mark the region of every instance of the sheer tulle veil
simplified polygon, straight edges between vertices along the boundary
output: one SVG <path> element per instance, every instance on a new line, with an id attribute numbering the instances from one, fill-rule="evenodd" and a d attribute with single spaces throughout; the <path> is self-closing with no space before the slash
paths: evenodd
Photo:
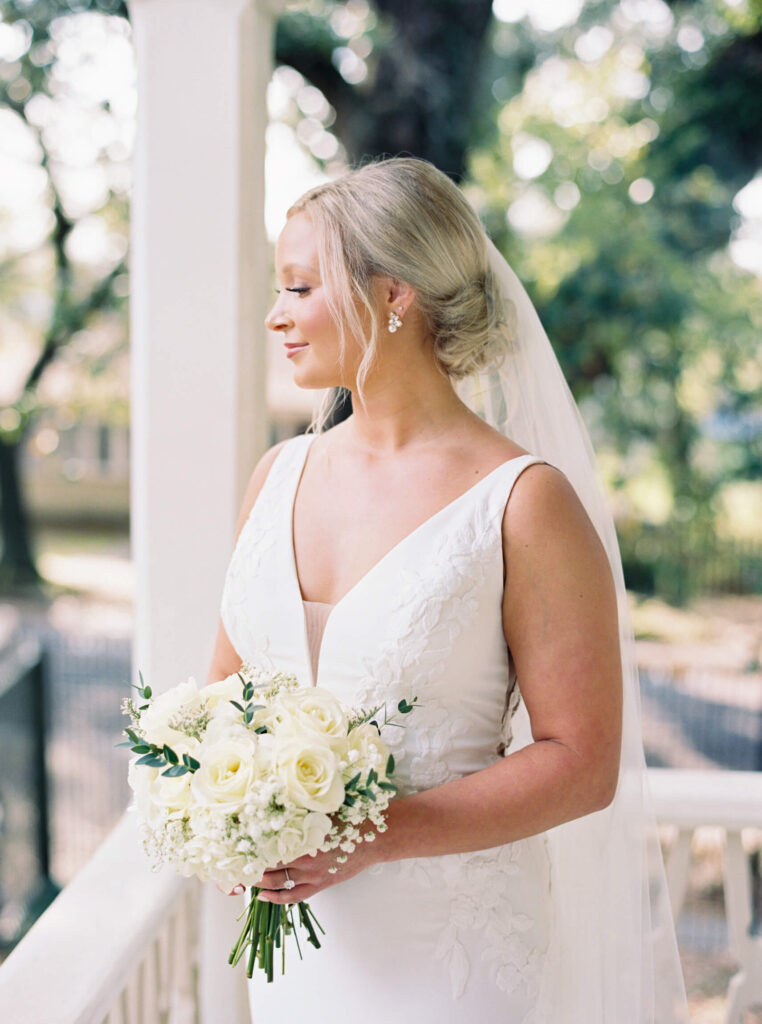
<path id="1" fill-rule="evenodd" d="M 641 731 L 640 701 L 631 624 L 617 540 L 589 436 L 535 308 L 512 269 L 485 234 L 489 269 L 487 289 L 494 329 L 504 333 L 503 362 L 459 382 L 458 391 L 467 404 L 508 437 L 562 471 L 575 488 L 607 551 L 617 588 L 624 685 L 623 736 L 619 785 L 613 802 L 605 809 L 549 831 L 555 921 L 547 983 L 539 1002 L 537 1019 L 555 1024 L 675 1024 L 689 1019 L 656 824 L 649 800 Z M 513 723 L 514 749 L 532 741 L 529 722 L 522 704 Z"/>

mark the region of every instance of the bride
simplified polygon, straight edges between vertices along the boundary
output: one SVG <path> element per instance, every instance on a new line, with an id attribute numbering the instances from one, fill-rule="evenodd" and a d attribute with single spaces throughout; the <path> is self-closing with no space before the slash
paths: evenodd
<path id="1" fill-rule="evenodd" d="M 389 807 L 388 828 L 343 857 L 322 852 L 267 872 L 260 883 L 271 902 L 309 901 L 326 933 L 322 949 L 289 956 L 287 977 L 249 982 L 252 1022 L 309 1022 L 540 1024 L 650 1024 L 687 1020 L 671 919 L 665 907 L 662 864 L 643 797 L 644 766 L 621 570 L 611 523 L 597 487 L 587 436 L 531 304 L 456 185 L 425 161 L 398 158 L 373 163 L 309 192 L 292 207 L 275 252 L 279 292 L 266 324 L 279 335 L 299 387 L 352 391 L 351 418 L 328 430 L 325 404 L 312 432 L 273 447 L 254 469 L 241 510 L 234 552 L 225 579 L 219 629 L 208 682 L 235 672 L 242 663 L 294 673 L 304 685 L 319 684 L 355 707 L 417 695 L 419 705 L 402 728 L 384 730 L 395 755 L 400 793 Z"/>

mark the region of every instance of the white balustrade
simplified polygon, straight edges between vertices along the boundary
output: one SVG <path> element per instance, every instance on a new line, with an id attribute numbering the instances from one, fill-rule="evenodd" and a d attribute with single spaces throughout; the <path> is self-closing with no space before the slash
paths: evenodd
<path id="1" fill-rule="evenodd" d="M 0 968 L 0 1020 L 5 1024 L 197 1024 L 198 924 L 199 883 L 183 879 L 167 868 L 153 873 L 140 846 L 134 816 L 127 812 L 90 861 L 63 891 Z"/>
<path id="2" fill-rule="evenodd" d="M 713 826 L 722 829 L 725 837 L 724 866 L 725 911 L 731 952 L 741 965 L 729 984 L 725 1024 L 742 1024 L 744 1011 L 750 1006 L 762 1003 L 762 934 L 751 934 L 753 911 L 750 859 L 744 848 L 743 833 L 757 830 L 756 841 L 762 828 L 762 772 L 706 770 L 649 769 L 649 782 L 657 819 L 663 825 L 673 826 L 677 834 L 666 858 L 666 870 L 673 915 L 678 918 L 686 894 L 694 834 L 699 828 Z"/>

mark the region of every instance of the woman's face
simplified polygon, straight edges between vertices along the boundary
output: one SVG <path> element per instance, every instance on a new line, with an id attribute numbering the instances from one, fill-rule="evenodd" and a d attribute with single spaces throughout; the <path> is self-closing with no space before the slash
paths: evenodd
<path id="1" fill-rule="evenodd" d="M 292 364 L 295 383 L 304 388 L 327 388 L 349 383 L 361 357 L 360 346 L 347 337 L 344 372 L 340 365 L 340 349 L 339 332 L 328 308 L 324 287 L 320 277 L 316 231 L 310 218 L 304 213 L 298 213 L 288 220 L 278 240 L 275 261 L 279 290 L 277 298 L 265 321 L 268 329 L 279 332 L 287 356 Z"/>

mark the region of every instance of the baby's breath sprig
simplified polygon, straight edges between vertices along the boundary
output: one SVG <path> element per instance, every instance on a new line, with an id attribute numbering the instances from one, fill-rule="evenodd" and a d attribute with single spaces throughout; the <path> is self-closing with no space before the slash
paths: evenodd
<path id="1" fill-rule="evenodd" d="M 139 724 L 140 714 L 150 706 L 147 702 L 137 706 L 133 698 L 129 697 L 124 699 L 121 706 L 123 713 L 129 715 L 135 725 Z M 136 689 L 142 700 L 146 701 L 150 700 L 152 693 L 151 687 L 144 684 L 142 674 L 139 670 L 139 675 L 141 687 L 131 683 L 131 688 Z M 121 745 L 129 745 L 127 744 L 118 744 Z"/>

